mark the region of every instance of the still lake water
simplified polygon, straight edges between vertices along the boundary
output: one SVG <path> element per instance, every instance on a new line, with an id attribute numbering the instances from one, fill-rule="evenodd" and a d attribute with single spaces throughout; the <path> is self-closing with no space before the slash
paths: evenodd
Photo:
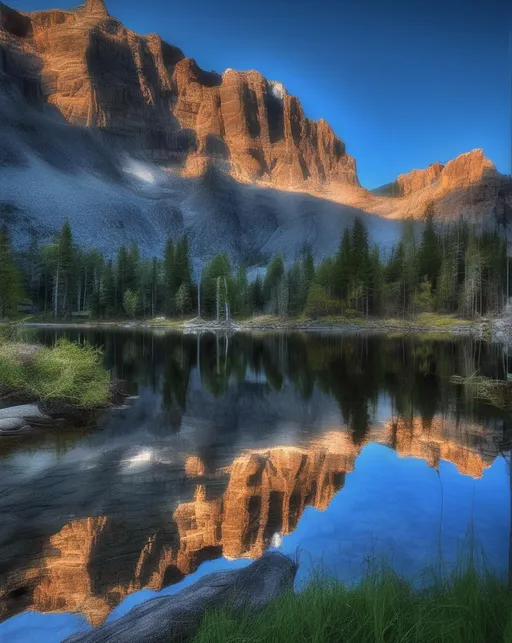
<path id="1" fill-rule="evenodd" d="M 479 372 L 494 377 L 506 376 L 504 348 L 463 339 L 453 340 L 312 334 L 203 335 L 201 339 L 188 335 L 127 330 L 91 331 L 37 329 L 25 332 L 46 344 L 63 335 L 104 347 L 106 364 L 115 378 L 125 379 L 128 392 L 139 397 L 128 410 L 106 414 L 93 429 L 59 431 L 0 441 L 0 641 L 57 643 L 70 634 L 118 617 L 136 604 L 158 594 L 171 594 L 210 571 L 244 566 L 272 545 L 301 558 L 297 586 L 316 568 L 350 582 L 358 579 L 368 559 L 385 558 L 401 573 L 413 578 L 441 559 L 449 567 L 471 548 L 483 554 L 487 565 L 500 574 L 508 574 L 510 533 L 509 416 L 466 397 L 463 390 L 449 383 L 450 376 Z"/>

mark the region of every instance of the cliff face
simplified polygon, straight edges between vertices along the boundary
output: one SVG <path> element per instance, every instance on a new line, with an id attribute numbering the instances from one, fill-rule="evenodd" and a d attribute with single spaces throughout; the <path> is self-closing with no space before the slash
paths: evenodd
<path id="1" fill-rule="evenodd" d="M 289 95 L 281 84 L 269 81 L 256 71 L 242 72 L 227 70 L 223 75 L 201 70 L 193 60 L 155 35 L 141 36 L 127 29 L 117 20 L 109 15 L 102 0 L 87 0 L 84 6 L 68 11 L 56 10 L 21 14 L 1 5 L 0 47 L 2 54 L 0 69 L 21 81 L 26 98 L 45 101 L 55 106 L 69 123 L 97 128 L 130 153 L 162 163 L 184 167 L 186 174 L 201 173 L 208 159 L 214 159 L 234 176 L 242 180 L 266 182 L 281 188 L 316 186 L 334 180 L 353 185 L 358 184 L 354 160 L 346 154 L 344 143 L 338 139 L 325 121 L 314 122 L 306 118 L 298 99 Z"/>
<path id="2" fill-rule="evenodd" d="M 449 221 L 462 216 L 467 220 L 479 224 L 495 224 L 496 218 L 502 215 L 504 208 L 512 208 L 512 192 L 510 178 L 499 173 L 493 163 L 485 157 L 483 150 L 475 149 L 457 157 L 446 164 L 435 163 L 422 170 L 415 170 L 398 176 L 395 181 L 370 192 L 355 189 L 348 191 L 344 188 L 332 191 L 331 196 L 336 200 L 388 218 L 398 219 L 408 217 L 423 218 L 428 204 L 433 203 L 435 216 L 440 220 Z"/>
<path id="3" fill-rule="evenodd" d="M 109 14 L 103 0 L 90 0 L 75 9 L 21 13 L 0 4 L 0 218 L 5 210 L 16 214 L 8 220 L 15 245 L 27 245 L 34 234 L 46 242 L 68 218 L 78 243 L 85 248 L 97 248 L 109 257 L 121 245 L 137 239 L 142 253 L 152 257 L 162 253 L 164 238 L 188 234 L 197 270 L 220 251 L 228 252 L 233 263 L 268 260 L 277 251 L 291 262 L 307 243 L 317 261 L 335 252 L 341 235 L 357 216 L 363 217 L 372 242 L 387 251 L 400 235 L 400 226 L 382 219 L 422 218 L 428 203 L 433 202 L 437 218 L 450 221 L 462 215 L 469 221 L 494 223 L 496 217 L 512 206 L 512 189 L 506 199 L 499 195 L 505 182 L 479 150 L 461 156 L 444 166 L 438 163 L 403 175 L 382 190 L 370 192 L 359 185 L 355 162 L 325 120 L 314 122 L 305 117 L 299 99 L 289 95 L 281 83 L 268 80 L 256 71 L 239 72 L 229 69 L 222 74 L 204 71 L 180 50 L 153 34 L 140 37 Z M 92 231 L 102 228 L 101 239 Z"/>
<path id="4" fill-rule="evenodd" d="M 399 175 L 394 182 L 374 191 L 375 194 L 394 197 L 408 197 L 425 189 L 436 194 L 445 193 L 449 191 L 464 188 L 498 178 L 499 175 L 493 163 L 485 157 L 483 150 L 475 149 L 457 157 L 446 164 L 436 162 L 423 169 L 416 169 L 404 174 Z"/>

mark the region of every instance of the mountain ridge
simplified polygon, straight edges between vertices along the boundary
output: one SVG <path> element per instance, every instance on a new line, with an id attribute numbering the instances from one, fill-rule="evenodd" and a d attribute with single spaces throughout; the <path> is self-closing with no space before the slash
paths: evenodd
<path id="1" fill-rule="evenodd" d="M 502 191 L 507 181 L 479 149 L 442 164 L 400 175 L 388 188 L 370 191 L 360 185 L 355 161 L 324 119 L 313 121 L 305 117 L 300 101 L 287 93 L 283 83 L 265 79 L 259 72 L 226 70 L 222 74 L 204 71 L 180 50 L 154 34 L 139 36 L 110 15 L 103 0 L 90 0 L 76 8 L 21 13 L 0 3 L 0 106 L 4 118 L 0 126 L 0 218 L 13 222 L 15 239 L 26 239 L 38 228 L 47 237 L 68 217 L 79 241 L 86 246 L 97 245 L 108 254 L 113 245 L 138 240 L 144 253 L 160 254 L 165 236 L 189 233 L 193 255 L 200 264 L 222 249 L 236 262 L 251 257 L 267 258 L 270 252 L 282 252 L 289 261 L 306 245 L 311 245 L 316 259 L 334 252 L 341 233 L 358 214 L 366 220 L 371 240 L 388 247 L 400 234 L 393 222 L 410 216 L 420 220 L 431 202 L 438 220 L 447 222 L 461 215 L 478 223 L 493 222 L 511 201 Z M 104 238 L 96 239 L 90 230 L 104 229 Z"/>

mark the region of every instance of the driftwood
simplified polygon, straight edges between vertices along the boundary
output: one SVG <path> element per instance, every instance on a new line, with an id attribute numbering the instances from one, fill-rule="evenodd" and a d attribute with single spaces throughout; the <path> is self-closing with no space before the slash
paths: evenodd
<path id="1" fill-rule="evenodd" d="M 180 643 L 191 639 L 199 627 L 204 613 L 209 609 L 222 607 L 238 614 L 255 612 L 292 589 L 297 567 L 296 563 L 282 554 L 274 551 L 266 554 L 248 566 L 238 570 L 211 574 L 201 579 L 196 583 L 174 595 L 155 598 L 135 607 L 118 620 L 104 625 L 90 632 L 78 633 L 67 639 L 65 643 Z"/>

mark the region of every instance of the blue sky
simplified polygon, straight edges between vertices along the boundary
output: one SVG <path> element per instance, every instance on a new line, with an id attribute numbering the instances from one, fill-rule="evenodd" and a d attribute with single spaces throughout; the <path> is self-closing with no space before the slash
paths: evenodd
<path id="1" fill-rule="evenodd" d="M 142 33 L 156 32 L 194 58 L 202 68 L 221 72 L 228 68 L 258 70 L 270 79 L 283 81 L 289 92 L 299 97 L 309 118 L 325 118 L 347 145 L 347 151 L 356 158 L 361 182 L 370 189 L 394 179 L 397 174 L 445 160 L 480 146 L 502 172 L 510 172 L 511 120 L 509 32 L 512 28 L 512 2 L 505 0 L 433 0 L 426 2 L 407 0 L 261 0 L 257 3 L 241 0 L 147 0 L 143 2 L 107 0 L 108 10 L 130 28 Z M 26 11 L 74 5 L 68 0 L 9 0 L 12 7 Z"/>

